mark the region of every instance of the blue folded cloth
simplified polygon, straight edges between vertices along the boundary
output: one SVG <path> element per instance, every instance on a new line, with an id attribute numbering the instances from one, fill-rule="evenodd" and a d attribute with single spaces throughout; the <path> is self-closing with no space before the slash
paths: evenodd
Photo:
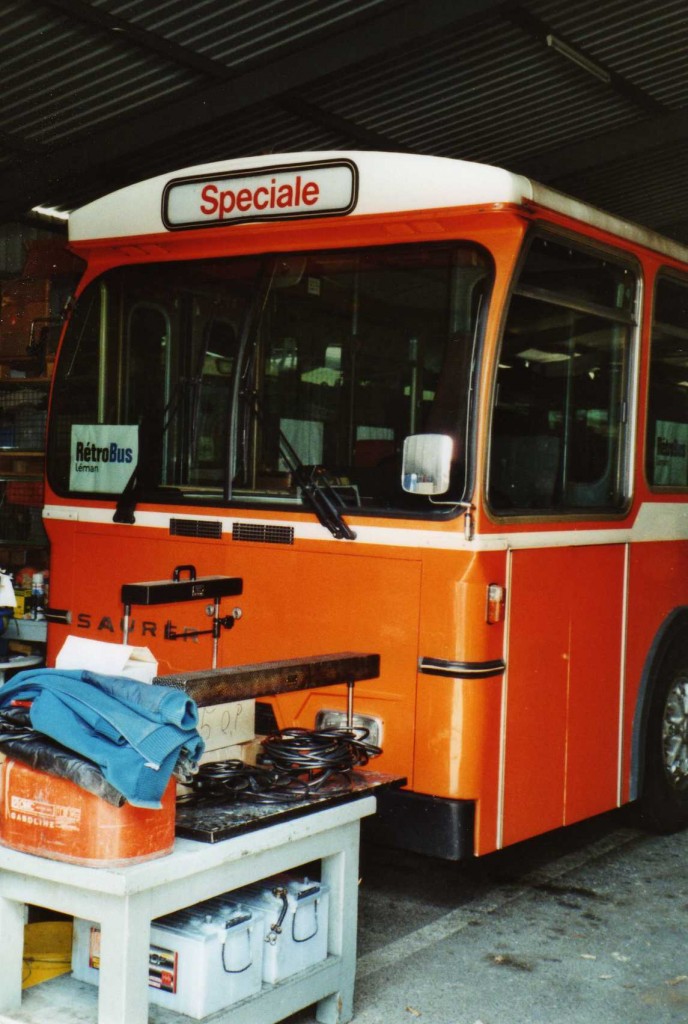
<path id="1" fill-rule="evenodd" d="M 0 688 L 0 709 L 17 700 L 31 701 L 30 718 L 33 728 L 98 765 L 104 776 L 132 805 L 144 807 L 158 807 L 182 749 L 194 765 L 204 751 L 204 743 L 197 730 L 198 714 L 195 702 L 181 691 L 148 685 L 128 678 L 75 670 L 39 669 L 20 672 Z"/>

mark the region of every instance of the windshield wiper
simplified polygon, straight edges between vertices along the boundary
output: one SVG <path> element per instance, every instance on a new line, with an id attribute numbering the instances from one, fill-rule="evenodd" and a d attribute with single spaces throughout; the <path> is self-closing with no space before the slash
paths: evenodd
<path id="1" fill-rule="evenodd" d="M 238 343 L 230 403 L 230 420 L 227 441 L 227 462 L 223 497 L 227 502 L 232 499 L 233 482 L 236 470 L 239 427 L 239 407 L 242 396 L 244 361 L 255 330 L 261 320 L 272 286 L 277 261 L 274 257 L 264 268 L 258 280 L 253 300 L 245 309 Z"/>
<path id="2" fill-rule="evenodd" d="M 356 540 L 356 534 L 341 516 L 345 505 L 341 497 L 329 481 L 327 471 L 323 466 L 306 467 L 282 431 L 280 430 L 279 444 L 281 453 L 299 488 L 304 499 L 310 506 L 321 524 L 327 528 L 336 539 Z"/>
<path id="3" fill-rule="evenodd" d="M 138 483 L 137 479 L 138 469 L 138 461 L 125 487 L 118 497 L 112 521 L 115 523 L 128 524 L 134 524 L 136 520 L 135 515 L 136 506 L 138 501 Z"/>
<path id="4" fill-rule="evenodd" d="M 245 312 L 240 334 L 231 400 L 231 418 L 228 441 L 228 460 L 224 498 L 229 501 L 232 497 L 232 485 L 236 469 L 237 451 L 239 436 L 239 406 L 242 399 L 249 402 L 252 414 L 263 420 L 257 394 L 252 389 L 248 380 L 250 372 L 250 360 L 244 365 L 256 329 L 262 317 L 272 286 L 278 260 L 273 259 L 265 268 L 258 282 L 253 301 Z M 281 429 L 279 435 L 280 452 L 300 489 L 304 500 L 311 508 L 320 522 L 338 539 L 355 539 L 356 534 L 343 519 L 341 511 L 345 506 L 340 496 L 328 481 L 326 470 L 322 466 L 306 467 Z"/>

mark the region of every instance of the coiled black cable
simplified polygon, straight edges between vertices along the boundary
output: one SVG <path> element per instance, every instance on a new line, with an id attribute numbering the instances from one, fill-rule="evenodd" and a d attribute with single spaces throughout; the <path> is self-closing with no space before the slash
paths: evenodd
<path id="1" fill-rule="evenodd" d="M 311 730 L 294 727 L 273 732 L 262 741 L 263 752 L 258 765 L 249 765 L 239 760 L 228 760 L 202 765 L 193 779 L 191 796 L 181 798 L 180 802 L 212 803 L 244 800 L 259 803 L 287 803 L 324 795 L 331 796 L 350 791 L 351 785 L 350 774 L 354 768 L 365 766 L 371 758 L 381 754 L 381 748 L 367 742 L 368 730 L 363 728 Z"/>
<path id="2" fill-rule="evenodd" d="M 215 802 L 219 799 L 226 800 L 237 800 L 245 794 L 252 796 L 269 788 L 270 783 L 265 770 L 256 766 L 249 765 L 238 759 L 231 759 L 201 765 L 191 782 L 192 794 L 178 798 L 178 802 Z"/>
<path id="3" fill-rule="evenodd" d="M 366 728 L 309 730 L 304 728 L 292 727 L 274 732 L 262 741 L 263 752 L 263 763 L 269 763 L 279 772 L 288 774 L 317 773 L 328 771 L 344 772 L 366 765 L 371 758 L 382 753 L 380 748 L 366 742 L 369 732 Z"/>

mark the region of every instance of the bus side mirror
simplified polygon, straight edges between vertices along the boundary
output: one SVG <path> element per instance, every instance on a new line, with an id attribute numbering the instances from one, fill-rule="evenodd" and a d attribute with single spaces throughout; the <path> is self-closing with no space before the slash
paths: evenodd
<path id="1" fill-rule="evenodd" d="M 433 434 L 410 435 L 404 440 L 402 463 L 402 486 L 405 492 L 414 494 L 437 495 L 445 493 L 450 487 L 450 472 L 453 449 L 453 439 L 447 435 Z"/>

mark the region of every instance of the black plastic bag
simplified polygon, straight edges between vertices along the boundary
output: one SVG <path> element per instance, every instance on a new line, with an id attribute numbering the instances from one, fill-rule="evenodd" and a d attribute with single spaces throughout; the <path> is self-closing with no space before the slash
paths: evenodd
<path id="1" fill-rule="evenodd" d="M 126 801 L 123 795 L 106 780 L 97 766 L 35 731 L 30 725 L 28 709 L 17 707 L 4 709 L 0 713 L 0 748 L 7 756 L 46 773 L 72 781 L 86 791 L 99 797 L 115 807 L 122 806 Z"/>

